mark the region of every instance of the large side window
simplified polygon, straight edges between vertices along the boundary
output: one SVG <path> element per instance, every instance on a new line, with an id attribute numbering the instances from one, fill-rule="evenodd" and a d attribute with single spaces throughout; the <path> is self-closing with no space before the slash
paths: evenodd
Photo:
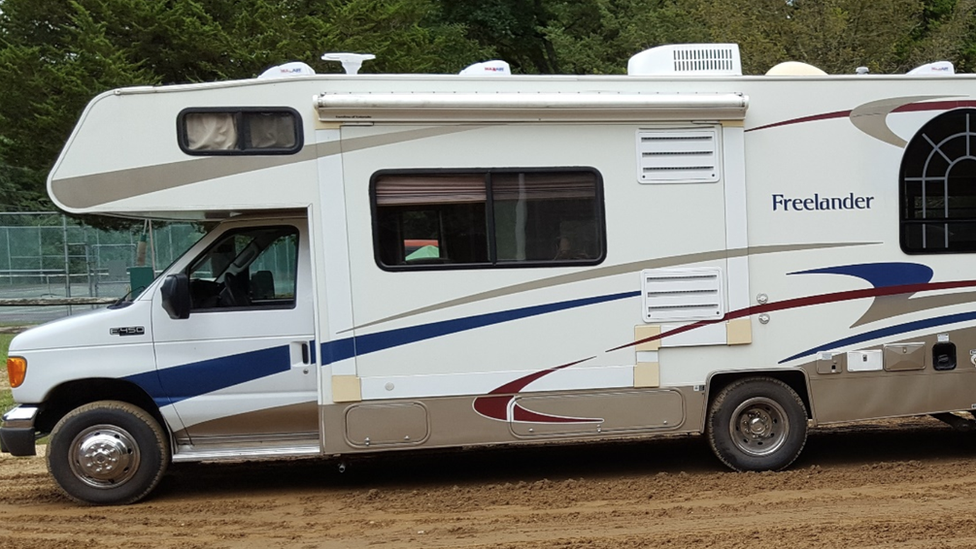
<path id="1" fill-rule="evenodd" d="M 230 232 L 219 240 L 191 264 L 187 271 L 190 281 L 192 309 L 254 308 L 269 307 L 273 308 L 294 307 L 295 301 L 298 243 L 298 230 L 293 227 L 261 227 Z"/>
<path id="2" fill-rule="evenodd" d="M 381 267 L 389 269 L 586 265 L 599 263 L 605 255 L 605 246 L 601 179 L 595 170 L 576 168 L 559 169 L 405 172 L 381 172 L 375 175 L 371 184 L 374 214 L 374 242 L 377 261 Z"/>
<path id="3" fill-rule="evenodd" d="M 937 116 L 923 126 L 907 145 L 902 161 L 900 180 L 900 205 L 901 249 L 907 253 L 937 253 L 976 252 L 976 109 L 962 108 L 949 111 Z"/>

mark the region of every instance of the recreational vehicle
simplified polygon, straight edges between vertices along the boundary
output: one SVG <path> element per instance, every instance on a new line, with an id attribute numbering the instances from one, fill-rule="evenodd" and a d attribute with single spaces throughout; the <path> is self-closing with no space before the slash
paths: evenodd
<path id="1" fill-rule="evenodd" d="M 738 471 L 780 470 L 798 458 L 811 426 L 927 413 L 966 426 L 976 403 L 976 281 L 971 274 L 976 242 L 976 77 L 937 69 L 909 75 L 826 75 L 808 66 L 787 64 L 765 75 L 742 76 L 737 46 L 722 44 L 665 46 L 635 55 L 625 76 L 519 76 L 491 65 L 459 75 L 308 74 L 202 84 L 117 89 L 98 96 L 87 106 L 48 179 L 48 194 L 61 209 L 78 214 L 198 221 L 214 228 L 141 293 L 105 309 L 36 327 L 14 338 L 7 366 L 17 406 L 2 418 L 2 450 L 17 456 L 34 454 L 36 437 L 50 435 L 47 456 L 51 473 L 67 496 L 84 503 L 113 504 L 137 502 L 153 489 L 171 462 L 353 454 L 420 449 L 703 434 L 722 463 Z"/>

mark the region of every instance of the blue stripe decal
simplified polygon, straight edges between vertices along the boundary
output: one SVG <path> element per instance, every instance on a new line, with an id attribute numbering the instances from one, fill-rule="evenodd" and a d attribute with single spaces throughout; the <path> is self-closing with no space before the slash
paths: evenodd
<path id="1" fill-rule="evenodd" d="M 139 374 L 125 378 L 146 390 L 157 403 L 162 405 L 174 403 L 235 385 L 290 370 L 289 346 L 279 346 L 177 366 Z"/>
<path id="2" fill-rule="evenodd" d="M 838 266 L 787 273 L 791 275 L 802 274 L 834 274 L 851 276 L 863 279 L 877 288 L 913 284 L 921 284 L 930 282 L 934 273 L 932 269 L 926 265 L 903 262 L 889 262 Z"/>
<path id="3" fill-rule="evenodd" d="M 322 366 L 326 365 L 353 357 L 355 356 L 355 343 L 352 337 L 340 340 L 336 340 L 321 344 Z"/>
<path id="4" fill-rule="evenodd" d="M 279 346 L 141 373 L 123 378 L 143 388 L 160 406 L 172 404 L 238 384 L 290 370 L 290 352 L 288 346 Z M 416 326 L 328 342 L 321 345 L 321 357 L 323 365 L 354 357 L 415 342 L 486 326 L 548 313 L 639 296 L 640 292 L 621 293 L 498 312 Z M 315 341 L 311 342 L 314 363 Z"/>
<path id="5" fill-rule="evenodd" d="M 174 402 L 167 396 L 160 383 L 158 372 L 155 370 L 122 378 L 133 383 L 144 390 L 153 400 L 157 406 L 161 407 L 170 405 Z"/>
<path id="6" fill-rule="evenodd" d="M 432 323 L 328 342 L 322 344 L 322 355 L 323 365 L 346 359 L 437 337 L 510 321 L 564 310 L 641 296 L 639 291 L 634 291 L 522 308 Z"/>
<path id="7" fill-rule="evenodd" d="M 880 329 L 838 340 L 812 348 L 779 361 L 780 364 L 805 356 L 867 341 L 896 335 L 913 331 L 950 324 L 969 321 L 976 319 L 976 312 L 968 312 L 920 320 Z"/>

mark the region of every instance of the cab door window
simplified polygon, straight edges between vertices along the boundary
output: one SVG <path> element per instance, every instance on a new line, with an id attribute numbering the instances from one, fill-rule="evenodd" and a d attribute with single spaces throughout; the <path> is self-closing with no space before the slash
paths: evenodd
<path id="1" fill-rule="evenodd" d="M 191 309 L 196 310 L 215 310 L 233 308 L 294 308 L 295 299 L 298 247 L 298 230 L 291 226 L 278 226 L 243 229 L 227 233 L 191 264 L 186 273 L 190 279 Z"/>

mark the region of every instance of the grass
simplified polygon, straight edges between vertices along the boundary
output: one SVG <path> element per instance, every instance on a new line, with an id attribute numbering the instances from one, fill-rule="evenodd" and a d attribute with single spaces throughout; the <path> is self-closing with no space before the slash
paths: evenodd
<path id="1" fill-rule="evenodd" d="M 13 334 L 0 334 L 0 361 L 3 365 L 0 369 L 3 372 L 0 375 L 0 413 L 5 412 L 14 406 L 14 402 L 11 393 L 6 367 L 6 361 L 9 345 L 14 336 Z"/>

